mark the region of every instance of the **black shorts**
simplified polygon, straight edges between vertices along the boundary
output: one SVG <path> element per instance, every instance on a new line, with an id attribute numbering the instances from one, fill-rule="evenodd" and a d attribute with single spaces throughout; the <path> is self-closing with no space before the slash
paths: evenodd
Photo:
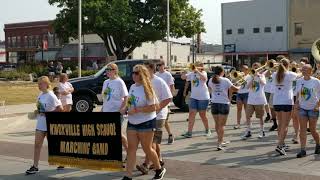
<path id="1" fill-rule="evenodd" d="M 211 106 L 211 113 L 214 115 L 228 115 L 230 111 L 230 105 L 228 104 L 212 103 Z"/>
<path id="2" fill-rule="evenodd" d="M 273 105 L 274 110 L 277 112 L 291 112 L 293 108 L 293 105 Z"/>

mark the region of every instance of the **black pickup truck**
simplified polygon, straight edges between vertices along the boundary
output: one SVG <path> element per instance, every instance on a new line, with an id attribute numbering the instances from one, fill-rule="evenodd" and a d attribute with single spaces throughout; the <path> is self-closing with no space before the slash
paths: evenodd
<path id="1" fill-rule="evenodd" d="M 94 110 L 95 105 L 102 105 L 102 98 L 101 94 L 102 88 L 104 82 L 107 78 L 105 75 L 105 67 L 104 67 L 94 75 L 86 77 L 70 79 L 69 81 L 73 86 L 75 90 L 72 95 L 73 95 L 73 111 L 78 112 L 90 112 Z M 138 64 L 142 64 L 146 62 L 146 61 L 150 61 L 157 64 L 160 63 L 160 60 L 134 60 L 123 60 L 113 61 L 117 65 L 119 69 L 119 73 L 121 77 L 124 81 L 128 89 L 134 83 L 131 77 L 131 74 L 134 66 Z M 190 93 L 190 85 L 187 91 L 188 92 L 186 97 L 183 96 L 183 93 L 185 86 L 186 81 L 181 79 L 181 74 L 174 74 L 173 76 L 175 80 L 175 87 L 176 91 L 174 94 L 173 102 L 176 107 L 183 111 L 188 111 L 188 101 Z M 208 77 L 211 77 L 212 73 L 208 71 Z"/>

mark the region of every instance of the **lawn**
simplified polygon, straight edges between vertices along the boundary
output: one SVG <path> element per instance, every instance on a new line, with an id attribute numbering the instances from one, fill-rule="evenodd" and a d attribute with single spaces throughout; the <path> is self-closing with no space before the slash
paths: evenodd
<path id="1" fill-rule="evenodd" d="M 6 105 L 15 105 L 20 104 L 35 103 L 36 99 L 40 92 L 38 89 L 37 83 L 25 82 L 12 82 L 0 81 L 0 101 L 4 100 L 6 101 Z"/>

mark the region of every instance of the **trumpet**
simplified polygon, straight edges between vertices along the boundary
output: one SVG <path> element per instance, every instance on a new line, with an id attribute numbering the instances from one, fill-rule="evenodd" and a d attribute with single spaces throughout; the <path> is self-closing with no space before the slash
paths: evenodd
<path id="1" fill-rule="evenodd" d="M 299 68 L 297 64 L 298 63 L 293 62 L 293 64 L 292 62 L 289 70 L 295 73 L 301 72 L 299 70 Z"/>
<path id="2" fill-rule="evenodd" d="M 190 65 L 189 63 L 189 70 L 194 71 L 196 69 L 200 70 L 198 71 L 204 70 L 204 67 L 197 67 L 195 63 L 191 63 Z"/>
<path id="3" fill-rule="evenodd" d="M 276 63 L 276 61 L 272 59 L 270 61 L 269 59 L 266 63 L 267 66 L 266 67 L 267 70 L 273 70 L 279 66 L 279 63 Z"/>

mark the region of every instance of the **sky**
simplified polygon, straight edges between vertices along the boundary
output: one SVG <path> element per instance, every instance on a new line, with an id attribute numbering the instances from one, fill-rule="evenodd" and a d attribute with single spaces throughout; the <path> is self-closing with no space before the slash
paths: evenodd
<path id="1" fill-rule="evenodd" d="M 53 20 L 56 16 L 59 11 L 60 10 L 56 7 L 48 5 L 48 0 L 1 0 L 0 13 L 0 40 L 4 40 L 4 34 L 3 27 L 4 29 L 4 24 L 30 21 L 49 20 Z M 190 2 L 195 8 L 203 10 L 203 15 L 202 19 L 205 23 L 206 33 L 202 35 L 202 40 L 207 43 L 221 44 L 221 3 L 233 2 L 238 1 L 244 1 L 242 0 L 190 0 Z M 184 38 L 179 41 L 190 41 Z"/>

